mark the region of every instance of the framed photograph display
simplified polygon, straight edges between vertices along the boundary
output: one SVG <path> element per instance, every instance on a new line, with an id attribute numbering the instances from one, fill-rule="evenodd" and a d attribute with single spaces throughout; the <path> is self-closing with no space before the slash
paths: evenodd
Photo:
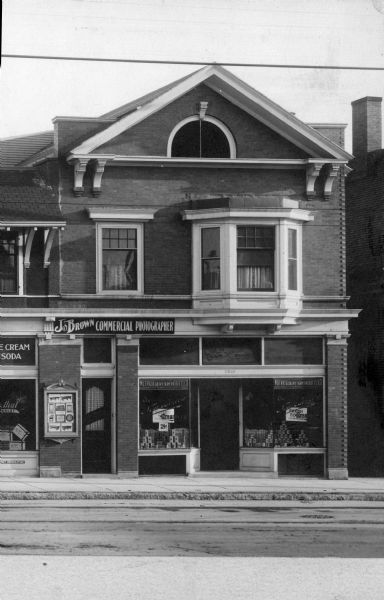
<path id="1" fill-rule="evenodd" d="M 57 384 L 52 384 L 45 389 L 44 396 L 44 412 L 45 438 L 69 438 L 78 436 L 78 390 L 74 387 L 60 382 Z"/>

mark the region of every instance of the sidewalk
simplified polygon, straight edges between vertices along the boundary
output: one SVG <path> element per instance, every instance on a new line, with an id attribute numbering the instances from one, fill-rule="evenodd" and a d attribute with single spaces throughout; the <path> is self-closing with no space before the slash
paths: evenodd
<path id="1" fill-rule="evenodd" d="M 28 500 L 44 499 L 48 500 L 69 499 L 125 499 L 129 500 L 142 499 L 211 500 L 301 500 L 305 501 L 330 500 L 384 501 L 384 479 L 374 478 L 352 478 L 348 480 L 330 480 L 306 478 L 298 479 L 287 478 L 273 479 L 265 479 L 231 474 L 227 476 L 212 476 L 184 477 L 178 476 L 144 477 L 128 479 L 121 479 L 114 477 L 56 478 L 20 478 L 0 477 L 0 500 Z"/>

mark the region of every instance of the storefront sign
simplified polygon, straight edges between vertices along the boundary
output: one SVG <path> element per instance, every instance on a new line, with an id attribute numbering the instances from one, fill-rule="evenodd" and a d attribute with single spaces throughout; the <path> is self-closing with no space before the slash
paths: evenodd
<path id="1" fill-rule="evenodd" d="M 57 334 L 101 334 L 105 335 L 118 334 L 139 334 L 143 335 L 170 334 L 174 334 L 175 324 L 174 319 L 154 319 L 136 318 L 132 319 L 126 318 L 57 318 L 54 322 L 54 332 Z"/>
<path id="2" fill-rule="evenodd" d="M 293 422 L 307 422 L 307 415 L 308 411 L 307 407 L 301 407 L 295 406 L 297 407 L 288 407 L 286 410 L 286 421 Z"/>
<path id="3" fill-rule="evenodd" d="M 140 379 L 140 389 L 157 390 L 155 389 L 172 390 L 189 390 L 189 379 Z"/>
<path id="4" fill-rule="evenodd" d="M 153 411 L 152 419 L 153 423 L 174 423 L 174 415 L 175 411 L 174 408 L 170 409 L 164 409 L 160 408 Z"/>
<path id="5" fill-rule="evenodd" d="M 35 338 L 31 337 L 6 337 L 0 336 L 0 366 L 9 365 L 17 366 L 30 365 L 35 365 Z"/>
<path id="6" fill-rule="evenodd" d="M 274 379 L 274 388 L 286 388 L 284 389 L 290 388 L 299 389 L 305 387 L 321 387 L 323 382 L 321 378 L 290 378 L 288 379 Z"/>

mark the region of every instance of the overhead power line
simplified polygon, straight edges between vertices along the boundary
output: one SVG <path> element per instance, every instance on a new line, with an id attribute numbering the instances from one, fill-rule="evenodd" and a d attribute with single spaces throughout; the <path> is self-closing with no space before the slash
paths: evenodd
<path id="1" fill-rule="evenodd" d="M 237 62 L 221 62 L 217 61 L 213 62 L 169 60 L 131 59 L 118 58 L 96 57 L 53 56 L 41 55 L 17 54 L 2 54 L 3 58 L 25 59 L 48 60 L 78 61 L 93 62 L 125 63 L 142 64 L 184 65 L 199 66 L 215 65 L 219 65 L 231 67 L 244 67 L 267 68 L 312 69 L 335 70 L 352 70 L 375 71 L 384 71 L 384 67 L 345 65 L 322 65 L 290 64 L 257 63 Z"/>

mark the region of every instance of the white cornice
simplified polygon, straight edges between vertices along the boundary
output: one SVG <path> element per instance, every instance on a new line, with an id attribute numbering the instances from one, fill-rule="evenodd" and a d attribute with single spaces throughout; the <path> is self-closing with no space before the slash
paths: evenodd
<path id="1" fill-rule="evenodd" d="M 108 207 L 105 208 L 101 207 L 90 207 L 88 210 L 89 217 L 96 221 L 116 221 L 120 220 L 125 221 L 133 221 L 146 222 L 153 219 L 157 208 L 146 208 L 136 209 L 132 208 L 128 209 L 115 209 Z"/>
<path id="2" fill-rule="evenodd" d="M 212 209 L 186 210 L 182 212 L 183 220 L 195 221 L 216 220 L 247 219 L 288 219 L 294 221 L 312 221 L 314 218 L 309 211 L 296 208 L 263 208 L 257 209 Z"/>
<path id="3" fill-rule="evenodd" d="M 303 168 L 310 164 L 316 163 L 322 166 L 329 163 L 343 165 L 349 161 L 343 159 L 315 158 L 302 159 L 264 158 L 239 158 L 233 159 L 211 158 L 187 158 L 156 156 L 138 156 L 107 154 L 76 154 L 72 152 L 67 159 L 70 164 L 78 160 L 86 162 L 99 160 L 106 161 L 108 166 L 146 166 L 169 167 L 208 167 L 219 168 L 223 167 L 242 168 L 292 169 Z"/>
<path id="4" fill-rule="evenodd" d="M 66 226 L 66 221 L 36 221 L 32 220 L 19 220 L 21 221 L 13 220 L 0 220 L 0 228 L 8 227 L 12 228 L 21 227 L 29 227 L 52 228 L 62 228 Z"/>

